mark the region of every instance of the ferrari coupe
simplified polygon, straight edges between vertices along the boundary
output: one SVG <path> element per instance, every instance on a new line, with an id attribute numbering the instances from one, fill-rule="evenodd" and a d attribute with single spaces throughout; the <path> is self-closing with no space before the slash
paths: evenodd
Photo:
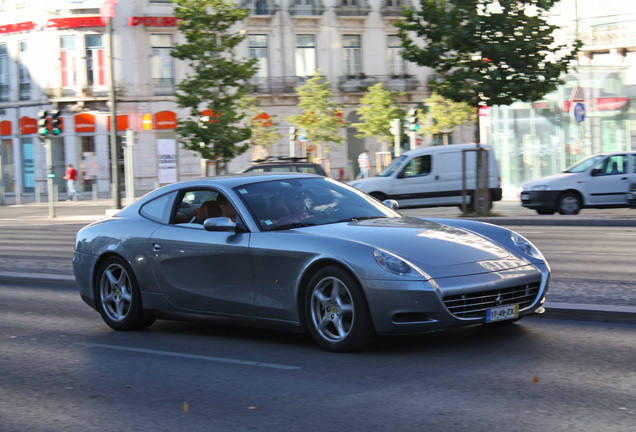
<path id="1" fill-rule="evenodd" d="M 238 323 L 310 333 L 319 346 L 329 351 L 348 352 L 370 346 L 378 334 L 416 334 L 475 324 L 493 325 L 510 324 L 529 314 L 542 313 L 550 275 L 549 265 L 537 248 L 521 235 L 500 226 L 463 219 L 425 219 L 401 216 L 394 201 L 382 202 L 334 179 L 306 174 L 289 173 L 228 176 L 181 182 L 165 186 L 147 194 L 114 215 L 86 226 L 77 233 L 73 263 L 74 272 L 81 298 L 99 313 L 106 324 L 115 330 L 132 330 L 148 327 L 157 319 L 220 318 Z"/>

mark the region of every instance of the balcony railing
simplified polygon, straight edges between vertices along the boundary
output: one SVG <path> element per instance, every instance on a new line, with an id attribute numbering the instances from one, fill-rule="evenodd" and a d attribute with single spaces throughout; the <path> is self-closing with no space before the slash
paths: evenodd
<path id="1" fill-rule="evenodd" d="M 297 87 L 305 84 L 310 77 L 289 76 L 285 77 L 256 77 L 251 80 L 250 83 L 253 87 L 253 92 L 263 94 L 274 94 L 295 93 Z"/>
<path id="2" fill-rule="evenodd" d="M 382 83 L 388 90 L 401 91 L 414 91 L 419 87 L 420 83 L 416 78 L 408 74 L 398 75 L 376 75 L 372 76 L 364 74 L 348 75 L 339 77 L 338 84 L 338 88 L 344 92 L 366 92 L 373 84 Z"/>
<path id="3" fill-rule="evenodd" d="M 365 16 L 369 14 L 372 10 L 368 3 L 361 0 L 362 4 L 354 5 L 340 5 L 336 6 L 335 10 L 337 15 L 342 16 Z"/>
<path id="4" fill-rule="evenodd" d="M 272 0 L 243 0 L 241 3 L 241 7 L 250 11 L 250 15 L 265 16 L 270 16 L 275 14 L 279 9 L 278 5 Z"/>
<path id="5" fill-rule="evenodd" d="M 380 8 L 381 15 L 386 16 L 403 16 L 404 5 L 405 6 L 413 10 L 413 3 L 409 0 L 384 0 Z"/>
<path id="6" fill-rule="evenodd" d="M 153 91 L 154 95 L 158 96 L 167 95 L 174 95 L 174 78 L 153 78 L 152 81 Z"/>
<path id="7" fill-rule="evenodd" d="M 288 11 L 290 15 L 303 16 L 319 16 L 323 14 L 326 9 L 323 4 L 320 0 L 316 0 L 310 5 L 299 5 L 294 3 L 289 7 Z"/>

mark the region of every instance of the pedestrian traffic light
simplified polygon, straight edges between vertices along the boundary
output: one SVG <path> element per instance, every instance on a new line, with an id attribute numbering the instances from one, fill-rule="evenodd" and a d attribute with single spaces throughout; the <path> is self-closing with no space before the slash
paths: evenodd
<path id="1" fill-rule="evenodd" d="M 51 166 L 49 167 L 48 178 L 52 179 L 56 177 L 54 170 L 55 169 Z"/>
<path id="2" fill-rule="evenodd" d="M 297 137 L 297 128 L 292 126 L 292 127 L 289 128 L 289 133 L 290 141 L 296 141 Z"/>
<path id="3" fill-rule="evenodd" d="M 54 135 L 58 135 L 63 132 L 63 128 L 62 119 L 60 116 L 60 111 L 58 110 L 52 110 L 51 113 L 51 130 L 53 134 Z"/>
<path id="4" fill-rule="evenodd" d="M 40 110 L 38 113 L 38 134 L 42 137 L 46 137 L 49 133 L 48 112 L 45 110 Z"/>
<path id="5" fill-rule="evenodd" d="M 419 129 L 418 118 L 417 116 L 418 110 L 413 108 L 414 109 L 409 109 L 407 121 L 408 119 L 408 126 L 409 130 L 413 131 L 417 131 Z"/>

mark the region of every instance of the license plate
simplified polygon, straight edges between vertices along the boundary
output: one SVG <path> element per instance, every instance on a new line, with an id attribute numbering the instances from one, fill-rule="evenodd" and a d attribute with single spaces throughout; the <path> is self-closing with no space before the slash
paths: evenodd
<path id="1" fill-rule="evenodd" d="M 510 305 L 494 308 L 488 309 L 486 312 L 486 322 L 492 322 L 505 320 L 518 318 L 519 314 L 519 305 Z"/>
<path id="2" fill-rule="evenodd" d="M 521 193 L 520 195 L 520 199 L 523 200 L 528 200 L 529 198 L 529 193 Z"/>

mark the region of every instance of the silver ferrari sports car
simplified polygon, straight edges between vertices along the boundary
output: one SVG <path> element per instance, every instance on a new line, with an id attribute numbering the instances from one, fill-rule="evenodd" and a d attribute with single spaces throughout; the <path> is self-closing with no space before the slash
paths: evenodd
<path id="1" fill-rule="evenodd" d="M 489 224 L 457 219 L 423 219 L 402 216 L 391 201 L 383 203 L 347 185 L 328 178 L 303 174 L 263 174 L 221 177 L 176 183 L 154 190 L 111 217 L 88 225 L 77 233 L 73 269 L 82 299 L 99 312 L 107 325 L 117 330 L 132 330 L 150 326 L 157 318 L 217 317 L 255 325 L 309 332 L 321 347 L 330 351 L 350 351 L 369 346 L 377 334 L 414 334 L 473 324 L 497 325 L 511 323 L 527 315 L 542 312 L 551 269 L 542 255 L 529 241 L 513 231 Z"/>

